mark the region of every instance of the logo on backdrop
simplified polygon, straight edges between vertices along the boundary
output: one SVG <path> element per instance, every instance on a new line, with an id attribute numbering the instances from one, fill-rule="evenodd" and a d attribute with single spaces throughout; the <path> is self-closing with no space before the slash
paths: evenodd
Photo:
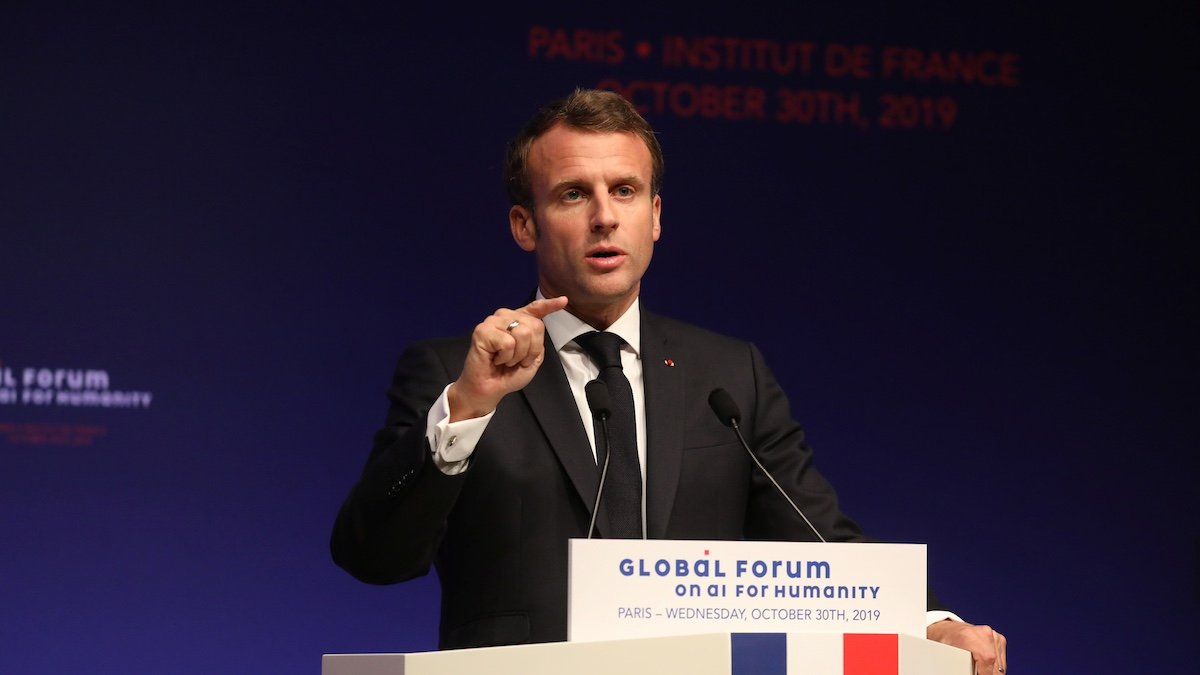
<path id="1" fill-rule="evenodd" d="M 43 410 L 120 409 L 149 409 L 153 400 L 153 392 L 126 387 L 106 369 L 45 366 L 15 366 L 0 362 L 0 412 Z M 107 435 L 108 429 L 104 424 L 81 424 L 65 422 L 16 422 L 0 420 L 0 439 L 12 445 L 43 445 L 73 447 L 92 445 L 95 440 Z"/>
<path id="2" fill-rule="evenodd" d="M 0 405 L 19 406 L 85 408 L 126 408 L 141 409 L 150 407 L 154 395 L 150 391 L 126 389 L 115 386 L 109 371 L 104 369 L 48 367 L 19 367 L 0 365 Z"/>

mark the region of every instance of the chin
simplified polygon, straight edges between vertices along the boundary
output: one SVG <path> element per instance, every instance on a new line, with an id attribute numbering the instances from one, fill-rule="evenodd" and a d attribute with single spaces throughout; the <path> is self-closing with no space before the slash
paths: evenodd
<path id="1" fill-rule="evenodd" d="M 595 307 L 605 307 L 620 304 L 632 298 L 635 294 L 628 291 L 610 293 L 594 292 L 583 295 L 575 304 L 584 305 Z"/>

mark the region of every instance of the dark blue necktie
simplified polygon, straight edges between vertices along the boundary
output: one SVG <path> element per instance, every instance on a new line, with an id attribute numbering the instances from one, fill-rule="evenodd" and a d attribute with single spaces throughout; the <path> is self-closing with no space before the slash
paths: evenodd
<path id="1" fill-rule="evenodd" d="M 600 507 L 608 512 L 612 538 L 642 538 L 641 500 L 642 482 L 637 443 L 634 402 L 631 386 L 623 371 L 619 350 L 626 343 L 620 336 L 607 332 L 590 332 L 576 337 L 574 341 L 583 349 L 599 368 L 599 379 L 605 383 L 609 391 L 611 415 L 608 421 L 609 439 L 612 454 Z M 603 466 L 605 449 L 603 424 L 595 422 L 595 434 L 598 465 Z"/>

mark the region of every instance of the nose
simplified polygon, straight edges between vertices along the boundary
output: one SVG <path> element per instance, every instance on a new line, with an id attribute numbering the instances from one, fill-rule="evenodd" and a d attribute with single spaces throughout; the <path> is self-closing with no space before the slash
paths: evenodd
<path id="1" fill-rule="evenodd" d="M 591 221 L 591 227 L 593 231 L 600 231 L 617 227 L 618 223 L 618 218 L 616 209 L 612 199 L 606 192 L 593 199 L 593 211 Z"/>

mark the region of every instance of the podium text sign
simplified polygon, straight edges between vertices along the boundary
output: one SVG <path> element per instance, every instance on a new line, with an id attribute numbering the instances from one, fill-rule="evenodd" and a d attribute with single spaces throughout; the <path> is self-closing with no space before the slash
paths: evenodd
<path id="1" fill-rule="evenodd" d="M 926 583 L 926 548 L 917 544 L 640 540 L 571 540 L 570 547 L 568 638 L 571 642 L 719 632 L 754 633 L 897 633 L 920 637 L 925 635 Z"/>

